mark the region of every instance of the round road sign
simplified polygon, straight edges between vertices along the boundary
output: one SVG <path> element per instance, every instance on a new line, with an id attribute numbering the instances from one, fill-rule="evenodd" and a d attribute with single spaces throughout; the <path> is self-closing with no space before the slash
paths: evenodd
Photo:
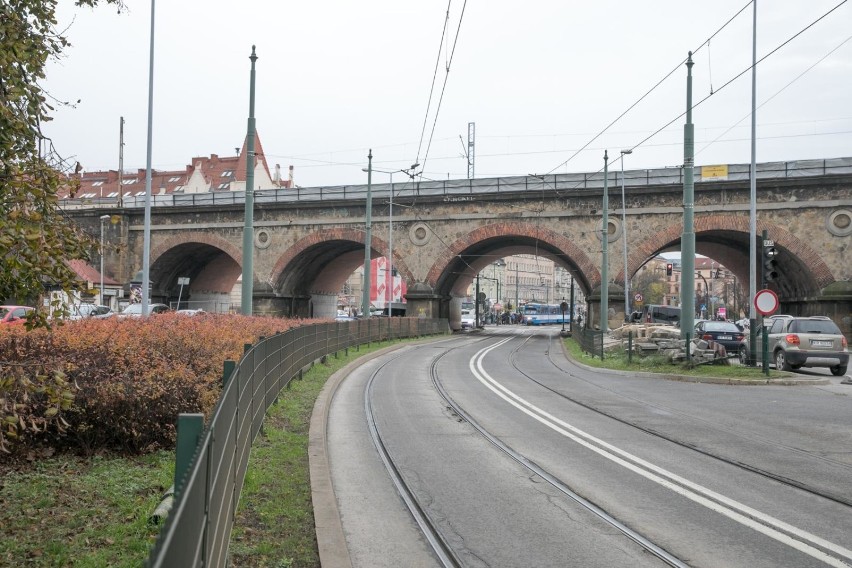
<path id="1" fill-rule="evenodd" d="M 643 295 L 640 293 L 636 293 L 634 297 L 634 300 L 637 302 L 643 302 Z"/>
<path id="2" fill-rule="evenodd" d="M 757 292 L 754 299 L 754 304 L 756 309 L 760 314 L 765 316 L 773 314 L 779 308 L 779 301 L 777 295 L 772 290 L 764 289 Z"/>

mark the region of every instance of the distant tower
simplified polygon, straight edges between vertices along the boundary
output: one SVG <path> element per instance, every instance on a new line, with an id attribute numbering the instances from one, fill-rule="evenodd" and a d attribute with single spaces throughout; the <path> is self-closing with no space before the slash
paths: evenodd
<path id="1" fill-rule="evenodd" d="M 468 167 L 467 169 L 468 179 L 474 179 L 475 146 L 475 122 L 468 122 L 468 133 L 467 156 Z"/>

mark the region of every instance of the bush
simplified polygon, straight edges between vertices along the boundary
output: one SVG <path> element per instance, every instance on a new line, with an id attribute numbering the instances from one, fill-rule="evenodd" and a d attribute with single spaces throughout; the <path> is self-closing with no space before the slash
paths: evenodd
<path id="1" fill-rule="evenodd" d="M 239 360 L 245 344 L 311 321 L 232 315 L 207 314 L 191 317 L 175 314 L 164 314 L 147 318 L 93 319 L 70 322 L 47 329 L 27 331 L 20 326 L 0 330 L 0 449 L 19 453 L 39 448 L 79 451 L 88 454 L 103 450 L 135 454 L 173 447 L 176 435 L 176 421 L 179 413 L 189 412 L 209 415 L 219 397 L 224 359 Z"/>

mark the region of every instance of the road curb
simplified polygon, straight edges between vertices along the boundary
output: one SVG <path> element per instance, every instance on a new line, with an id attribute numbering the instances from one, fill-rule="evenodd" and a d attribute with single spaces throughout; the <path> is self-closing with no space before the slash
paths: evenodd
<path id="1" fill-rule="evenodd" d="M 330 376 L 317 397 L 311 416 L 308 445 L 309 468 L 316 537 L 320 559 L 320 563 L 323 568 L 352 568 L 351 560 L 341 521 L 336 497 L 331 479 L 327 447 L 327 426 L 331 403 L 338 388 L 345 378 L 357 368 L 382 355 L 413 344 L 413 341 L 386 347 L 357 358 Z M 441 335 L 439 338 L 430 338 L 416 343 L 426 343 L 447 338 Z"/>
<path id="2" fill-rule="evenodd" d="M 593 367 L 576 360 L 567 349 L 564 340 L 560 339 L 561 347 L 565 357 L 580 367 L 590 371 L 603 370 L 616 375 L 660 379 L 681 382 L 735 385 L 740 386 L 756 386 L 769 385 L 786 386 L 809 385 L 830 385 L 832 380 L 825 378 L 785 377 L 773 379 L 742 379 L 726 377 L 699 377 L 675 374 L 661 373 L 653 373 L 645 371 L 627 371 L 608 369 L 601 367 Z"/>

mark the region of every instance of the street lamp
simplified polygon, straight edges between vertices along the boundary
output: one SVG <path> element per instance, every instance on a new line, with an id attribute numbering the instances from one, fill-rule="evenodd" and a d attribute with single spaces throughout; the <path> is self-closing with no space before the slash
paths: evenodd
<path id="1" fill-rule="evenodd" d="M 392 221 L 393 217 L 393 174 L 398 172 L 405 173 L 412 180 L 415 174 L 411 172 L 421 164 L 416 163 L 411 165 L 408 169 L 390 170 L 384 170 L 372 168 L 369 171 L 389 174 L 389 179 L 390 189 L 389 193 L 388 240 L 389 245 L 388 262 L 389 283 L 388 285 L 391 295 L 388 310 L 388 317 L 392 316 L 393 304 L 395 300 L 393 273 L 393 241 L 392 237 L 393 229 Z M 362 171 L 368 172 L 368 169 L 362 167 Z"/>
<path id="2" fill-rule="evenodd" d="M 365 256 L 363 274 L 362 301 L 362 317 L 366 318 L 370 318 L 370 285 L 371 239 L 371 226 L 372 204 L 371 188 L 372 166 L 372 152 L 370 148 L 368 155 L 368 167 L 366 171 L 368 175 L 367 184 L 367 193 L 365 207 Z"/>
<path id="3" fill-rule="evenodd" d="M 624 287 L 625 309 L 625 321 L 628 321 L 631 314 L 629 296 L 628 258 L 627 241 L 626 208 L 624 168 L 624 156 L 633 153 L 631 148 L 626 150 L 621 150 L 621 160 L 622 218 L 623 257 L 624 267 Z"/>
<path id="4" fill-rule="evenodd" d="M 100 216 L 100 246 L 101 250 L 100 259 L 100 300 L 99 305 L 104 305 L 104 225 L 105 221 L 111 218 L 109 214 L 107 214 Z"/>

